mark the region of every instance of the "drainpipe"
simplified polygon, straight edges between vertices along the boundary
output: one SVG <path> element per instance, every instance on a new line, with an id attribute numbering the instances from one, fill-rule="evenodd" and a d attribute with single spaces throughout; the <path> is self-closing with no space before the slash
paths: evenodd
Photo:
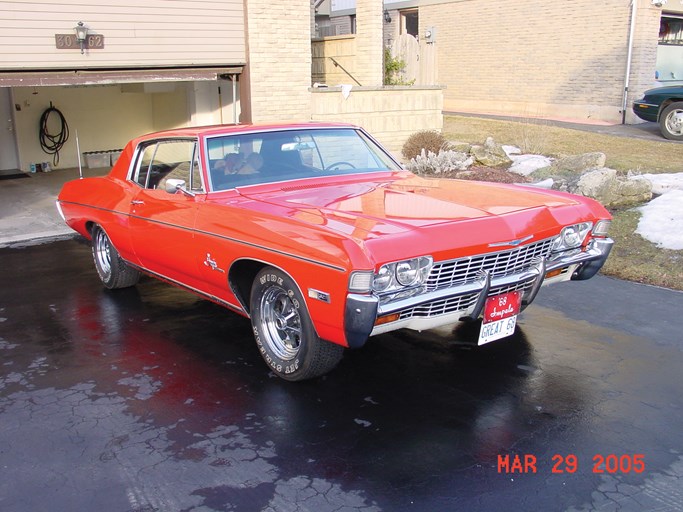
<path id="1" fill-rule="evenodd" d="M 631 13 L 630 26 L 628 42 L 627 63 L 624 84 L 624 89 L 622 107 L 622 125 L 625 124 L 630 80 L 631 65 L 632 61 L 633 45 L 637 7 L 638 0 L 632 0 L 631 5 L 632 8 Z"/>

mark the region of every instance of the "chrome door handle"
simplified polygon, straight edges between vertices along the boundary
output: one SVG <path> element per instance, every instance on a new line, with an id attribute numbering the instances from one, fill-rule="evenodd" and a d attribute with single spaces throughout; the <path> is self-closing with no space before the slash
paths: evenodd
<path id="1" fill-rule="evenodd" d="M 141 205 L 145 204 L 144 201 L 140 200 L 132 200 L 131 203 L 133 205 Z"/>

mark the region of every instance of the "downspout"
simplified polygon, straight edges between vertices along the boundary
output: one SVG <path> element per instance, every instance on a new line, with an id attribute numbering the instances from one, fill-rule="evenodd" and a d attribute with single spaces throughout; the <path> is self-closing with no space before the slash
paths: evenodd
<path id="1" fill-rule="evenodd" d="M 631 13 L 630 26 L 628 42 L 627 62 L 624 83 L 624 87 L 622 107 L 622 125 L 626 123 L 626 115 L 629 89 L 632 58 L 636 16 L 638 0 L 632 0 L 631 5 L 632 8 Z"/>

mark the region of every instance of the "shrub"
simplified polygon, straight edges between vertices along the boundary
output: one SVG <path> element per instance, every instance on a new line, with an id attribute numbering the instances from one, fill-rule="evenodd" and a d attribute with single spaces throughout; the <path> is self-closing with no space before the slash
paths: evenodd
<path id="1" fill-rule="evenodd" d="M 441 150 L 437 153 L 422 149 L 421 153 L 414 158 L 407 164 L 407 168 L 412 172 L 419 175 L 438 175 L 454 171 L 463 171 L 468 169 L 472 165 L 474 161 L 473 157 L 466 155 L 468 154 L 450 150 Z"/>
<path id="2" fill-rule="evenodd" d="M 397 57 L 393 57 L 390 48 L 386 47 L 384 49 L 384 85 L 413 85 L 415 81 L 414 79 L 409 81 L 405 79 L 403 75 L 406 65 L 405 61 L 402 60 Z"/>
<path id="3" fill-rule="evenodd" d="M 407 139 L 402 148 L 402 155 L 406 160 L 410 160 L 420 155 L 423 150 L 437 154 L 443 149 L 449 149 L 447 140 L 441 133 L 431 130 L 425 130 L 414 133 Z"/>

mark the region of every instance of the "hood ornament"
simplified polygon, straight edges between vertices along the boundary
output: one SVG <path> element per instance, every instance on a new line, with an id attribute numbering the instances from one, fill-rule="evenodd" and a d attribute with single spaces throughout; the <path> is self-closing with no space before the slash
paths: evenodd
<path id="1" fill-rule="evenodd" d="M 497 247 L 503 247 L 510 246 L 515 247 L 533 238 L 533 234 L 523 238 L 502 242 L 492 243 L 487 246 L 492 247 L 490 248 Z"/>

